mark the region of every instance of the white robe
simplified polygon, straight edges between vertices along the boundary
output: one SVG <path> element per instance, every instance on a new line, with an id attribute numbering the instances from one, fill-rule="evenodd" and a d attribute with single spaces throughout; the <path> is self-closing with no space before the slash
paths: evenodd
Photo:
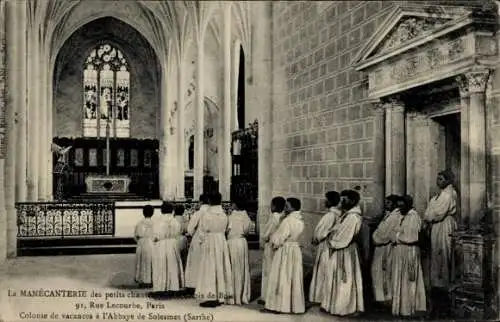
<path id="1" fill-rule="evenodd" d="M 390 301 L 392 298 L 392 254 L 393 246 L 392 242 L 402 219 L 402 216 L 398 208 L 391 212 L 387 213 L 374 232 L 372 236 L 375 247 L 372 264 L 371 271 L 373 292 L 375 301 L 382 302 Z"/>
<path id="2" fill-rule="evenodd" d="M 135 280 L 137 283 L 148 284 L 152 283 L 152 267 L 154 248 L 154 244 L 153 240 L 154 234 L 154 223 L 151 218 L 144 218 L 136 225 L 135 230 L 134 237 L 137 243 L 136 254 L 135 276 Z"/>
<path id="3" fill-rule="evenodd" d="M 192 237 L 188 253 L 186 264 L 185 275 L 185 279 L 186 287 L 191 288 L 196 288 L 196 283 L 198 275 L 198 269 L 200 261 L 200 253 L 199 255 L 200 243 L 199 235 L 198 231 L 199 223 L 204 213 L 209 209 L 209 205 L 201 205 L 200 209 L 192 215 L 187 227 L 187 233 Z"/>
<path id="4" fill-rule="evenodd" d="M 316 256 L 313 269 L 313 273 L 309 293 L 309 301 L 313 303 L 321 303 L 324 291 L 326 272 L 329 269 L 328 264 L 330 255 L 329 254 L 329 248 L 327 237 L 333 228 L 337 220 L 341 216 L 341 212 L 337 207 L 332 207 L 319 221 L 315 229 L 313 236 L 313 241 L 317 243 Z"/>
<path id="5" fill-rule="evenodd" d="M 230 304 L 248 304 L 251 296 L 251 284 L 249 262 L 249 257 L 248 244 L 245 237 L 251 229 L 252 223 L 246 211 L 233 211 L 228 217 L 227 240 L 230 258 L 233 281 L 233 288 L 234 300 L 229 301 Z"/>
<path id="6" fill-rule="evenodd" d="M 195 293 L 195 297 L 202 301 L 218 301 L 222 303 L 229 301 L 233 301 L 233 280 L 228 246 L 225 234 L 228 223 L 227 215 L 221 206 L 211 206 L 200 220 L 198 229 L 199 233 L 200 250 L 200 261 L 195 264 L 199 266 Z"/>
<path id="7" fill-rule="evenodd" d="M 283 216 L 283 213 L 272 213 L 269 218 L 262 232 L 261 239 L 262 237 L 261 243 L 264 249 L 263 251 L 262 268 L 261 291 L 261 299 L 264 300 L 266 296 L 265 295 L 268 283 L 268 278 L 275 250 L 270 242 L 270 238 L 278 228 L 281 220 Z"/>
<path id="8" fill-rule="evenodd" d="M 155 239 L 158 240 L 155 244 L 155 253 L 153 259 L 153 291 L 157 292 L 162 291 L 180 291 L 184 286 L 184 275 L 182 263 L 178 246 L 178 241 L 181 228 L 179 222 L 174 218 L 173 214 L 164 214 L 155 227 Z"/>
<path id="9" fill-rule="evenodd" d="M 325 291 L 321 305 L 323 309 L 332 314 L 342 316 L 364 311 L 363 287 L 361 267 L 359 261 L 358 247 L 356 243 L 356 237 L 360 230 L 362 218 L 360 206 L 356 206 L 345 213 L 338 221 L 329 237 L 330 246 L 333 250 L 330 260 L 328 264 L 330 268 L 327 272 L 327 276 L 325 284 Z"/>
<path id="10" fill-rule="evenodd" d="M 398 316 L 411 316 L 418 312 L 426 312 L 426 300 L 425 287 L 420 257 L 420 250 L 418 244 L 419 233 L 421 228 L 421 218 L 415 210 L 411 210 L 402 219 L 395 237 L 396 244 L 393 251 L 392 270 L 393 284 L 392 314 Z"/>
<path id="11" fill-rule="evenodd" d="M 424 220 L 432 224 L 431 233 L 431 248 L 430 271 L 430 282 L 431 286 L 446 289 L 450 286 L 452 279 L 450 270 L 452 253 L 451 236 L 455 231 L 458 226 L 454 217 L 456 213 L 457 203 L 457 193 L 451 185 L 446 186 L 439 195 L 431 199 L 424 216 Z"/>
<path id="12" fill-rule="evenodd" d="M 271 237 L 270 241 L 276 250 L 274 255 L 268 280 L 265 301 L 265 308 L 273 311 L 285 313 L 305 313 L 305 303 L 303 281 L 303 273 L 302 252 L 298 241 L 304 229 L 304 224 L 300 210 L 296 211 L 291 213 L 284 218 L 276 232 Z"/>

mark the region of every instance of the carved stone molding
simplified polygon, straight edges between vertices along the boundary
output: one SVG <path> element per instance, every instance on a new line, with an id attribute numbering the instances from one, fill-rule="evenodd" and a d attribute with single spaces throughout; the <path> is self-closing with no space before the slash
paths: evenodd
<path id="1" fill-rule="evenodd" d="M 469 93 L 484 93 L 486 90 L 486 88 L 490 74 L 491 71 L 489 69 L 486 69 L 482 70 L 475 70 L 467 72 L 464 74 L 466 79 L 467 79 L 468 89 Z"/>
<path id="2" fill-rule="evenodd" d="M 462 98 L 470 96 L 469 95 L 469 86 L 467 77 L 464 75 L 458 75 L 455 79 L 455 80 L 458 85 L 459 91 Z"/>
<path id="3" fill-rule="evenodd" d="M 380 49 L 375 54 L 379 54 L 388 52 L 394 48 L 406 43 L 417 37 L 422 36 L 438 28 L 450 19 L 442 19 L 431 17 L 410 17 L 412 16 L 403 18 L 395 29 L 385 41 L 380 45 Z"/>

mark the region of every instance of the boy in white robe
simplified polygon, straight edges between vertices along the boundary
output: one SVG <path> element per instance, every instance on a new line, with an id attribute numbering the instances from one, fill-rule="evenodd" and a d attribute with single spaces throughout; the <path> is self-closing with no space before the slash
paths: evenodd
<path id="1" fill-rule="evenodd" d="M 353 190 L 346 190 L 341 193 L 341 202 L 343 214 L 328 237 L 330 246 L 332 252 L 331 256 L 325 284 L 325 291 L 321 305 L 321 311 L 335 315 L 344 316 L 353 314 L 364 311 L 363 285 L 361 268 L 359 260 L 358 246 L 356 240 L 361 227 L 362 214 L 361 209 L 358 204 L 360 199 L 359 193 Z"/>
<path id="2" fill-rule="evenodd" d="M 270 242 L 276 250 L 273 259 L 267 285 L 264 312 L 281 313 L 291 313 L 300 314 L 305 313 L 305 300 L 303 282 L 303 272 L 302 253 L 299 242 L 299 239 L 304 229 L 304 224 L 300 210 L 301 208 L 301 201 L 295 198 L 288 198 L 286 205 L 287 216 L 282 220 L 278 229 L 271 237 Z"/>
<path id="3" fill-rule="evenodd" d="M 391 279 L 392 275 L 392 254 L 393 246 L 392 242 L 401 221 L 401 214 L 397 206 L 399 197 L 395 195 L 386 196 L 385 204 L 386 214 L 379 224 L 372 237 L 375 247 L 371 269 L 373 294 L 374 294 L 374 300 L 380 304 L 385 305 L 392 303 L 392 283 Z"/>
<path id="4" fill-rule="evenodd" d="M 164 202 L 161 207 L 162 217 L 155 227 L 155 255 L 153 259 L 153 292 L 176 291 L 181 291 L 184 287 L 184 275 L 182 263 L 178 246 L 178 242 L 181 230 L 179 222 L 175 219 L 173 214 L 174 208 L 171 203 Z"/>
<path id="5" fill-rule="evenodd" d="M 233 290 L 234 298 L 227 301 L 231 304 L 249 304 L 251 293 L 251 284 L 249 262 L 249 257 L 248 244 L 246 238 L 250 231 L 252 224 L 252 222 L 245 209 L 245 203 L 241 201 L 235 201 L 233 204 L 233 210 L 228 217 L 228 224 L 226 232 L 233 280 Z"/>
<path id="6" fill-rule="evenodd" d="M 152 287 L 152 267 L 154 248 L 153 240 L 154 236 L 154 224 L 151 217 L 154 215 L 154 208 L 150 205 L 143 206 L 143 214 L 144 218 L 136 225 L 135 230 L 134 237 L 137 243 L 136 254 L 135 276 L 135 280 L 139 285 L 141 287 Z"/>
<path id="7" fill-rule="evenodd" d="M 452 251 L 451 236 L 455 231 L 457 227 L 457 223 L 455 217 L 457 210 L 457 193 L 452 184 L 454 176 L 450 171 L 441 171 L 437 177 L 437 185 L 440 189 L 440 193 L 431 199 L 425 212 L 424 217 L 425 224 L 430 232 L 431 247 L 430 258 L 430 279 L 432 316 L 439 317 L 447 317 L 449 312 L 450 302 L 448 295 L 449 288 L 452 284 L 451 267 Z"/>
<path id="8" fill-rule="evenodd" d="M 404 196 L 398 201 L 398 205 L 401 215 L 400 223 L 392 237 L 394 245 L 392 264 L 392 283 L 393 287 L 392 308 L 392 314 L 396 316 L 401 316 L 410 317 L 420 313 L 425 313 L 426 309 L 426 298 L 424 281 L 420 257 L 420 251 L 418 243 L 420 229 L 422 221 L 418 213 L 412 208 L 413 204 L 413 199 L 409 196 Z"/>
<path id="9" fill-rule="evenodd" d="M 279 196 L 275 197 L 271 200 L 271 214 L 262 232 L 261 239 L 261 245 L 263 245 L 262 275 L 261 284 L 261 297 L 258 301 L 258 304 L 265 305 L 265 297 L 266 290 L 268 283 L 268 278 L 275 250 L 270 242 L 271 235 L 277 230 L 284 215 L 286 201 L 283 197 Z"/>
<path id="10" fill-rule="evenodd" d="M 216 193 L 210 196 L 210 207 L 203 215 L 200 220 L 198 230 L 200 235 L 199 240 L 201 242 L 200 249 L 200 261 L 196 263 L 199 267 L 195 293 L 195 297 L 202 301 L 200 307 L 214 307 L 222 305 L 227 301 L 233 301 L 233 280 L 228 246 L 225 234 L 227 229 L 228 221 L 227 215 L 221 205 L 222 198 L 220 193 Z"/>
<path id="11" fill-rule="evenodd" d="M 196 282 L 198 275 L 198 271 L 200 260 L 200 256 L 199 251 L 201 242 L 200 242 L 198 230 L 200 220 L 209 207 L 209 198 L 207 194 L 202 194 L 199 199 L 200 203 L 200 209 L 193 214 L 190 219 L 187 228 L 187 235 L 191 237 L 187 259 L 186 264 L 185 275 L 185 279 L 186 287 L 193 291 L 196 287 Z"/>
<path id="12" fill-rule="evenodd" d="M 316 252 L 316 256 L 313 269 L 313 274 L 310 286 L 309 295 L 309 302 L 319 304 L 321 303 L 324 290 L 326 272 L 329 268 L 328 266 L 330 251 L 327 238 L 341 214 L 341 211 L 338 206 L 340 206 L 340 194 L 335 191 L 330 191 L 325 194 L 325 207 L 329 210 L 320 220 L 315 229 L 313 236 L 313 245 L 317 246 Z"/>

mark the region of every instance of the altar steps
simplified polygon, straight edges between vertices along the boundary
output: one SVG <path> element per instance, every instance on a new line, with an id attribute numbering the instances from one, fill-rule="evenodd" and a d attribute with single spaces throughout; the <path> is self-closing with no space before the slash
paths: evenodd
<path id="1" fill-rule="evenodd" d="M 145 201 L 150 199 L 140 196 L 133 193 L 82 193 L 82 194 L 70 197 L 69 200 L 72 201 L 83 201 L 98 200 L 103 201 L 101 200 L 114 201 Z"/>
<path id="2" fill-rule="evenodd" d="M 17 251 L 17 256 L 51 256 L 105 254 L 118 254 L 135 253 L 136 249 L 136 243 L 133 238 L 107 237 L 104 236 L 100 237 L 95 236 L 87 238 L 47 239 L 24 239 L 18 240 Z M 259 249 L 258 236 L 250 236 L 248 241 L 249 249 Z"/>

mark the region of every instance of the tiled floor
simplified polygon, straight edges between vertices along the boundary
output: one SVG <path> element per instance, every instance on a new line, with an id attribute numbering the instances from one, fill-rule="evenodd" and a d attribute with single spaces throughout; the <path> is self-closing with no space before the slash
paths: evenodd
<path id="1" fill-rule="evenodd" d="M 216 309 L 201 309 L 195 299 L 169 299 L 158 301 L 147 297 L 147 290 L 136 290 L 133 282 L 134 254 L 108 255 L 63 256 L 45 257 L 22 257 L 9 261 L 0 269 L 3 277 L 0 286 L 1 293 L 0 302 L 0 321 L 10 322 L 29 321 L 165 321 L 167 314 L 180 315 L 177 320 L 190 321 L 186 314 L 197 315 L 204 317 L 212 317 L 211 321 L 246 321 L 250 322 L 269 321 L 275 322 L 286 321 L 330 322 L 335 321 L 348 321 L 348 319 L 335 317 L 321 313 L 317 308 L 313 308 L 303 315 L 279 315 L 260 313 L 261 306 L 254 303 L 244 306 L 223 306 Z M 35 297 L 19 297 L 20 290 L 32 290 L 45 289 L 86 290 L 88 295 L 93 291 L 113 297 L 107 300 L 111 303 L 135 303 L 143 306 L 142 310 L 129 308 L 115 309 L 90 309 L 91 302 L 106 304 L 106 299 L 79 298 Z M 260 256 L 258 251 L 251 251 L 251 269 L 253 277 L 260 274 Z M 71 320 L 60 317 L 65 313 L 76 314 L 92 314 L 92 319 L 79 319 L 75 316 Z M 113 318 L 108 315 L 103 318 L 102 312 L 122 314 Z M 162 308 L 146 308 L 148 304 L 165 306 Z M 51 311 L 60 315 L 59 319 L 50 318 Z M 16 292 L 18 296 L 8 296 L 8 289 Z M 146 315 L 145 319 L 137 319 L 138 312 Z M 86 307 L 86 309 L 75 309 L 76 303 Z M 118 298 L 119 295 L 130 296 L 135 294 L 134 298 Z M 260 285 L 253 285 L 257 294 Z M 48 313 L 47 318 L 36 314 Z M 129 315 L 133 315 L 133 319 L 125 319 Z M 99 311 L 100 317 L 95 317 Z M 20 312 L 27 312 L 21 316 Z"/>

